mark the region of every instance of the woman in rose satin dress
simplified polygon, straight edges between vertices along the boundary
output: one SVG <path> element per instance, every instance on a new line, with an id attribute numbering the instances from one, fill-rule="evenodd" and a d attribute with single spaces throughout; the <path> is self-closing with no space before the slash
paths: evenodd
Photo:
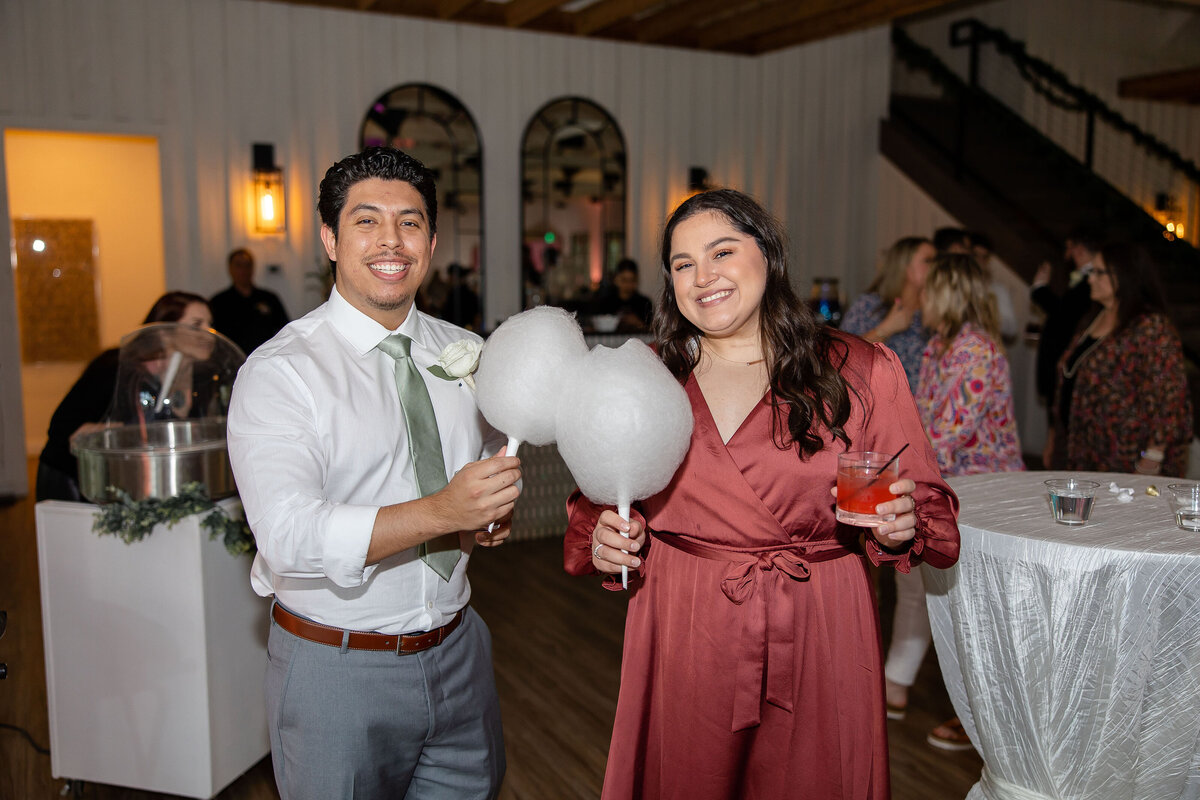
<path id="1" fill-rule="evenodd" d="M 870 799 L 890 797 L 878 619 L 865 559 L 906 571 L 919 562 L 946 568 L 958 559 L 957 499 L 942 480 L 897 359 L 888 349 L 820 325 L 789 285 L 786 240 L 780 226 L 751 197 L 732 190 L 716 190 L 692 196 L 667 220 L 661 262 L 665 282 L 656 313 L 657 352 L 686 389 L 695 416 L 691 447 L 671 483 L 660 493 L 635 505 L 631 522 L 575 493 L 568 502 L 570 520 L 565 542 L 565 567 L 574 574 L 604 574 L 610 589 L 622 565 L 632 568 L 620 692 L 604 785 L 604 800 L 679 798 L 683 800 Z M 864 531 L 835 521 L 836 454 L 848 450 L 898 451 L 907 442 L 893 500 L 876 507 L 896 520 Z"/>

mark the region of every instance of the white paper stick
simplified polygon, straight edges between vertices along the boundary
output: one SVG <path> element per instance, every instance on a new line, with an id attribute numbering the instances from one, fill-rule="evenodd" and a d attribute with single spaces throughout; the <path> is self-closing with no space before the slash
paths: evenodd
<path id="1" fill-rule="evenodd" d="M 165 373 L 159 395 L 155 405 L 155 411 L 156 413 L 161 411 L 169 394 L 173 383 L 177 375 L 183 355 L 181 351 L 173 351 Z"/>
<path id="2" fill-rule="evenodd" d="M 627 522 L 630 520 L 631 504 L 629 501 L 621 501 L 618 506 L 618 512 L 622 519 Z M 628 589 L 628 567 L 623 564 L 621 569 L 622 583 L 622 589 Z M 622 532 L 623 536 L 628 539 L 628 533 Z M 628 550 L 622 550 L 622 552 L 628 554 Z"/>
<path id="3" fill-rule="evenodd" d="M 507 440 L 505 451 L 506 456 L 515 456 L 521 443 L 520 439 L 514 436 L 510 435 Z M 497 522 L 493 522 L 488 525 L 488 532 L 493 533 L 496 523 Z"/>

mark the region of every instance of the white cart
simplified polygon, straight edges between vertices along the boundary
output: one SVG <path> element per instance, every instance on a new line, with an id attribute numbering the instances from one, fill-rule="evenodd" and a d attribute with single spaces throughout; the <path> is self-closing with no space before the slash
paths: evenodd
<path id="1" fill-rule="evenodd" d="M 250 557 L 231 557 L 220 541 L 210 541 L 196 514 L 168 529 L 160 525 L 144 540 L 131 544 L 91 531 L 96 505 L 47 501 L 36 504 L 36 517 L 48 694 L 52 776 L 199 798 L 211 798 L 269 752 L 263 693 L 269 601 L 254 594 L 249 585 Z M 221 503 L 226 509 L 238 506 L 235 498 Z"/>

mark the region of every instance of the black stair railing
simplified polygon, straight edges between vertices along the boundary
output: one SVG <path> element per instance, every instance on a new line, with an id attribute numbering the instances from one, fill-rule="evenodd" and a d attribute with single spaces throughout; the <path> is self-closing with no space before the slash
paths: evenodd
<path id="1" fill-rule="evenodd" d="M 1044 60 L 1028 54 L 1025 43 L 1013 39 L 1003 30 L 989 26 L 973 17 L 953 23 L 950 28 L 950 45 L 969 48 L 968 84 L 973 88 L 978 88 L 979 51 L 982 45 L 993 44 L 998 53 L 1008 58 L 1033 90 L 1060 109 L 1084 114 L 1086 118 L 1085 151 L 1084 162 L 1090 169 L 1093 165 L 1096 119 L 1102 121 L 1114 130 L 1127 135 L 1142 150 L 1163 160 L 1193 183 L 1200 185 L 1200 168 L 1166 143 L 1127 119 L 1098 96 L 1073 82 L 1059 70 Z"/>

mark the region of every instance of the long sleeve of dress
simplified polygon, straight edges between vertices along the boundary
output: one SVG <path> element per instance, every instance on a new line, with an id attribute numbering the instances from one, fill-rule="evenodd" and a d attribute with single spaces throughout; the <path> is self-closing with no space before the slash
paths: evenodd
<path id="1" fill-rule="evenodd" d="M 576 489 L 567 500 L 568 524 L 564 541 L 564 570 L 573 575 L 593 575 L 598 574 L 592 563 L 592 534 L 602 512 L 606 509 L 615 509 L 615 507 L 598 505 L 594 503 Z M 635 507 L 630 510 L 630 516 L 645 525 L 645 520 L 640 511 Z M 644 570 L 649 554 L 648 548 L 639 553 L 642 563 L 638 571 Z M 621 588 L 618 582 L 615 587 L 609 588 Z"/>
<path id="2" fill-rule="evenodd" d="M 869 388 L 873 409 L 862 443 L 855 442 L 854 448 L 879 452 L 895 453 L 906 444 L 910 446 L 901 457 L 901 478 L 912 478 L 917 485 L 912 494 L 918 523 L 916 533 L 910 546 L 900 554 L 886 551 L 870 536 L 866 536 L 867 554 L 874 563 L 894 562 L 897 569 L 905 573 L 918 563 L 925 562 L 936 568 L 946 568 L 958 561 L 959 535 L 956 522 L 958 507 L 957 498 L 944 481 L 934 452 L 924 429 L 912 394 L 908 389 L 898 357 L 886 347 L 875 345 Z"/>

